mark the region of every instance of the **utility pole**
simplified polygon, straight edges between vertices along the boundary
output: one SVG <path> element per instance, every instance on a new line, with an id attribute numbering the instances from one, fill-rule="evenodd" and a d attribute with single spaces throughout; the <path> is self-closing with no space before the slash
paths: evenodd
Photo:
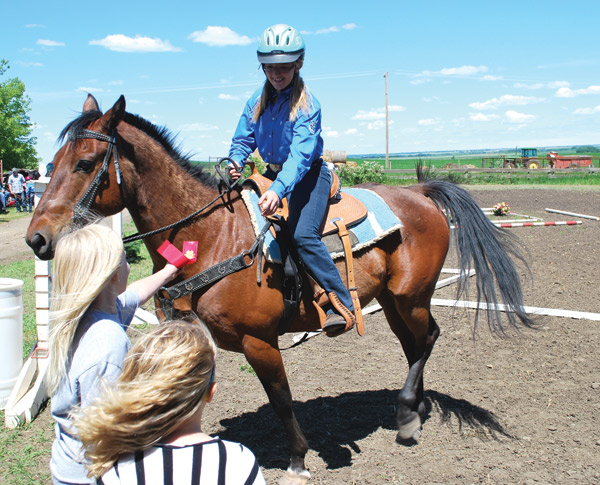
<path id="1" fill-rule="evenodd" d="M 386 118 L 386 155 L 385 168 L 389 170 L 389 126 L 388 103 L 388 71 L 384 75 L 385 80 L 385 84 Z"/>

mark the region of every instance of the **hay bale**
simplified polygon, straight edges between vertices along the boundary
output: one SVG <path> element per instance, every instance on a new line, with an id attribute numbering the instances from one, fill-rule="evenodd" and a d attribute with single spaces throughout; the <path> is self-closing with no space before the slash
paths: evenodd
<path id="1" fill-rule="evenodd" d="M 336 151 L 328 150 L 324 150 L 323 159 L 327 162 L 336 164 L 341 163 L 346 163 L 347 156 L 346 155 L 346 151 L 342 150 L 334 150 Z"/>

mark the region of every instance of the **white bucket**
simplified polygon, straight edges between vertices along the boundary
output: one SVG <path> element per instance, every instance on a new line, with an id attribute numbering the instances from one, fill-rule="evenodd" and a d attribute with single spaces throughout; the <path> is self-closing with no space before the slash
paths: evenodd
<path id="1" fill-rule="evenodd" d="M 4 409 L 23 365 L 22 351 L 23 343 L 23 311 L 22 294 L 23 280 L 8 278 L 0 278 L 0 409 Z"/>

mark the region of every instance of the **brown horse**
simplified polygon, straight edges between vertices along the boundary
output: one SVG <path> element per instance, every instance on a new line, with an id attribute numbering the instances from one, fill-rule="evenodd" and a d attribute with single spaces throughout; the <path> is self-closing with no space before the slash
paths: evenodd
<path id="1" fill-rule="evenodd" d="M 142 118 L 125 112 L 125 101 L 122 96 L 104 115 L 90 94 L 84 104 L 82 114 L 63 129 L 61 140 L 68 139 L 54 157 L 54 173 L 29 225 L 27 242 L 41 259 L 51 259 L 59 236 L 89 209 L 108 216 L 127 208 L 140 232 L 152 231 L 180 220 L 216 198 L 214 203 L 184 227 L 178 227 L 144 238 L 156 271 L 166 263 L 156 250 L 166 238 L 180 248 L 184 240 L 199 241 L 197 262 L 185 267 L 182 280 L 250 248 L 255 240 L 250 218 L 237 188 L 220 196 L 216 177 L 193 167 L 174 145 L 173 138 L 165 128 L 158 128 Z M 499 297 L 509 308 L 508 319 L 512 325 L 532 325 L 524 311 L 520 280 L 511 256 L 521 258 L 508 234 L 491 223 L 466 191 L 449 182 L 429 180 L 410 187 L 402 188 L 373 184 L 367 185 L 384 199 L 403 222 L 402 228 L 355 255 L 356 278 L 362 306 L 375 299 L 381 304 L 391 329 L 400 341 L 409 364 L 408 377 L 398 397 L 398 441 L 419 438 L 424 407 L 423 371 L 440 331 L 430 311 L 431 298 L 449 247 L 450 219 L 454 226 L 461 271 L 477 270 L 477 299 L 487 304 L 488 323 L 493 330 L 504 331 L 500 313 L 494 309 Z M 175 309 L 193 312 L 210 326 L 220 348 L 243 353 L 256 372 L 275 411 L 285 427 L 291 450 L 290 477 L 300 478 L 308 475 L 304 460 L 308 444 L 293 413 L 291 393 L 278 344 L 278 324 L 284 308 L 281 287 L 283 275 L 280 266 L 262 261 L 262 284 L 257 284 L 257 269 L 236 272 L 201 290 L 175 301 Z M 319 325 L 316 312 L 310 300 L 311 291 L 307 286 L 298 312 L 291 324 L 291 331 L 316 330 Z"/>

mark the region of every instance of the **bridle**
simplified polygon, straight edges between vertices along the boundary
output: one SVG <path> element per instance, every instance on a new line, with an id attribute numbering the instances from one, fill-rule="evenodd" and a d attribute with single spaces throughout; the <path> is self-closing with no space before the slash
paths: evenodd
<path id="1" fill-rule="evenodd" d="M 106 142 L 109 144 L 103 163 L 87 190 L 73 208 L 73 223 L 80 226 L 89 222 L 89 212 L 101 184 L 107 176 L 110 162 L 113 154 L 117 183 L 124 188 L 121 192 L 122 200 L 127 200 L 128 191 L 120 169 L 117 151 L 117 130 L 113 130 L 113 136 L 107 135 L 84 128 L 80 133 L 69 132 L 69 140 L 74 142 L 78 139 L 95 139 Z M 219 188 L 219 194 L 211 201 L 191 214 L 172 224 L 143 234 L 137 233 L 123 238 L 123 243 L 125 244 L 164 232 L 170 229 L 180 227 L 189 223 L 198 215 L 209 207 L 225 194 L 230 192 L 242 179 L 238 179 L 232 184 L 220 168 L 224 162 L 234 162 L 228 158 L 221 158 L 215 168 L 220 179 Z"/>
<path id="2" fill-rule="evenodd" d="M 127 189 L 120 169 L 117 151 L 117 135 L 116 128 L 113 132 L 113 136 L 106 135 L 92 130 L 85 129 L 80 133 L 76 134 L 73 132 L 69 132 L 69 140 L 74 142 L 78 139 L 94 139 L 108 143 L 108 148 L 102 165 L 92 182 L 82 197 L 75 205 L 73 209 L 73 221 L 75 225 L 82 225 L 86 223 L 91 206 L 103 181 L 107 177 L 109 165 L 112 157 L 114 160 L 117 184 L 122 188 L 121 195 L 123 199 L 123 190 L 127 195 Z"/>

